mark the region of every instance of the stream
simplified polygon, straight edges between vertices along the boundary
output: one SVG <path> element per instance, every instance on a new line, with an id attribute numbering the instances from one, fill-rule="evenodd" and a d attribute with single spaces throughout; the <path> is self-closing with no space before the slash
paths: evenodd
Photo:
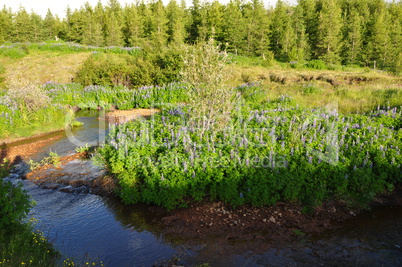
<path id="1" fill-rule="evenodd" d="M 186 266 L 208 263 L 212 266 L 310 266 L 314 265 L 337 266 L 402 266 L 402 206 L 390 206 L 374 208 L 342 223 L 339 229 L 301 238 L 297 241 L 279 249 L 272 246 L 263 253 L 257 253 L 245 250 L 241 253 L 215 253 L 213 239 L 199 239 L 196 246 L 189 246 L 180 237 L 164 236 L 163 227 L 156 223 L 160 218 L 145 205 L 125 205 L 117 199 L 85 193 L 66 193 L 55 190 L 43 189 L 28 180 L 22 180 L 25 189 L 36 203 L 28 217 L 34 216 L 38 221 L 35 227 L 41 230 L 63 256 L 62 260 L 67 258 L 72 259 L 78 265 L 93 261 L 98 262 L 102 261 L 105 266 L 151 266 L 161 264 L 174 257 L 181 258 L 180 263 Z M 99 127 L 98 112 L 94 111 L 77 113 L 78 120 L 85 124 L 72 132 L 78 140 L 85 143 L 96 142 L 99 135 Z M 35 160 L 39 160 L 52 151 L 62 155 L 73 153 L 76 146 L 65 136 L 40 149 L 31 157 Z M 239 246 L 235 242 L 232 246 Z M 224 251 L 231 251 L 230 247 Z"/>

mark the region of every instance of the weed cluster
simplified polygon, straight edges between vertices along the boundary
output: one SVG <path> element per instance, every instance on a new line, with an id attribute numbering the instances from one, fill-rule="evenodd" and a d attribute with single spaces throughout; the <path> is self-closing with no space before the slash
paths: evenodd
<path id="1" fill-rule="evenodd" d="M 31 83 L 20 81 L 12 81 L 9 90 L 0 97 L 0 139 L 9 137 L 30 136 L 38 132 L 38 127 L 43 131 L 49 130 L 60 129 L 64 127 L 65 108 L 57 105 L 50 105 L 51 100 L 46 92 L 40 88 L 31 84 Z"/>
<path id="2" fill-rule="evenodd" d="M 61 163 L 60 160 L 60 156 L 55 152 L 50 151 L 49 154 L 49 156 L 42 159 L 41 161 L 37 162 L 36 162 L 31 159 L 28 163 L 30 165 L 30 169 L 33 170 L 34 170 L 49 164 L 56 166 L 54 167 L 59 167 Z"/>

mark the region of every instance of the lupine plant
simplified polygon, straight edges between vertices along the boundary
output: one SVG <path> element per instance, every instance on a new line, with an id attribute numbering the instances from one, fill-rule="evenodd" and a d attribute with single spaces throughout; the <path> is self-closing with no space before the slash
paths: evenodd
<path id="1" fill-rule="evenodd" d="M 47 93 L 53 100 L 55 102 L 72 106 L 76 105 L 82 108 L 103 108 L 107 109 L 112 105 L 116 106 L 120 109 L 147 108 L 158 106 L 170 103 L 176 103 L 188 101 L 188 88 L 186 85 L 178 83 L 173 83 L 162 86 L 144 86 L 134 89 L 130 89 L 123 86 L 114 86 L 116 87 L 107 86 L 93 85 L 84 87 L 79 84 L 74 83 L 68 84 L 60 84 L 49 82 L 43 85 L 43 86 Z"/>
<path id="2" fill-rule="evenodd" d="M 344 116 L 337 113 L 335 109 L 312 109 L 286 108 L 282 105 L 278 105 L 274 108 L 263 110 L 252 110 L 239 106 L 225 127 L 207 131 L 187 125 L 189 114 L 182 108 L 168 110 L 148 121 L 138 121 L 112 127 L 107 141 L 99 150 L 98 158 L 102 159 L 119 180 L 121 186 L 120 195 L 126 203 L 135 203 L 139 202 L 152 203 L 170 208 L 185 205 L 190 201 L 198 201 L 208 198 L 214 200 L 222 200 L 235 206 L 247 203 L 257 206 L 273 204 L 280 200 L 299 201 L 310 207 L 329 199 L 341 199 L 353 203 L 366 203 L 379 193 L 392 189 L 395 184 L 402 181 L 401 165 L 402 161 L 401 150 L 402 144 L 401 109 L 378 110 L 369 114 Z"/>

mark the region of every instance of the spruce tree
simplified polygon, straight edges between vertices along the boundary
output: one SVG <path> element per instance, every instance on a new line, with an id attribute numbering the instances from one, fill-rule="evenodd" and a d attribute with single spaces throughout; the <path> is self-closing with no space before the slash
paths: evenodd
<path id="1" fill-rule="evenodd" d="M 247 33 L 245 50 L 248 55 L 265 57 L 265 54 L 267 54 L 269 47 L 269 18 L 267 12 L 264 7 L 262 2 L 259 0 L 253 0 L 252 2 L 244 7 L 244 14 L 247 27 Z"/>
<path id="2" fill-rule="evenodd" d="M 224 20 L 222 34 L 223 40 L 229 51 L 233 52 L 237 54 L 242 54 L 245 49 L 246 31 L 246 25 L 241 9 L 241 2 L 238 0 L 231 0 L 226 6 L 224 13 Z"/>
<path id="3" fill-rule="evenodd" d="M 143 16 L 141 16 L 138 5 L 131 4 L 124 9 L 125 25 L 124 32 L 126 43 L 130 46 L 140 46 L 143 44 L 144 28 L 144 20 Z"/>
<path id="4" fill-rule="evenodd" d="M 369 55 L 367 65 L 375 67 L 386 67 L 390 61 L 390 56 L 391 45 L 389 33 L 388 25 L 391 25 L 386 7 L 386 4 L 381 0 L 379 0 L 374 3 L 373 9 L 373 13 L 370 30 L 370 36 L 368 37 L 367 52 Z"/>
<path id="5" fill-rule="evenodd" d="M 32 30 L 33 30 L 30 16 L 23 6 L 21 6 L 18 11 L 14 18 L 12 38 L 13 43 L 14 42 L 26 42 L 31 41 Z"/>
<path id="6" fill-rule="evenodd" d="M 44 25 L 43 20 L 41 16 L 33 12 L 30 15 L 31 32 L 29 35 L 29 41 L 32 42 L 39 42 L 47 39 L 49 39 L 44 36 L 43 31 Z"/>
<path id="7" fill-rule="evenodd" d="M 394 73 L 398 74 L 402 74 L 402 2 L 396 3 L 394 2 L 390 4 L 389 10 L 390 16 L 390 21 L 394 22 L 390 30 L 391 53 L 391 57 L 390 68 Z"/>
<path id="8" fill-rule="evenodd" d="M 43 30 L 44 38 L 47 39 L 54 39 L 59 33 L 58 27 L 58 23 L 56 19 L 53 15 L 50 9 L 48 9 L 47 13 L 43 22 Z"/>
<path id="9" fill-rule="evenodd" d="M 159 48 L 164 46 L 167 42 L 167 22 L 168 22 L 164 6 L 161 0 L 159 0 L 151 4 L 152 16 L 151 24 L 151 28 L 150 39 L 155 46 Z"/>
<path id="10" fill-rule="evenodd" d="M 343 61 L 347 64 L 359 64 L 362 50 L 363 34 L 363 17 L 359 13 L 356 8 L 352 7 L 346 19 L 345 28 L 346 33 L 344 45 L 344 59 Z"/>
<path id="11" fill-rule="evenodd" d="M 317 44 L 317 56 L 321 59 L 328 63 L 334 64 L 339 63 L 340 59 L 341 37 L 341 30 L 343 25 L 342 20 L 342 11 L 339 5 L 337 0 L 320 0 L 322 7 L 319 13 L 318 21 Z"/>
<path id="12" fill-rule="evenodd" d="M 4 6 L 2 10 L 0 12 L 0 44 L 10 40 L 13 27 L 13 22 L 12 11 Z"/>
<path id="13" fill-rule="evenodd" d="M 106 34 L 105 43 L 106 46 L 122 46 L 123 44 L 123 37 L 121 24 L 119 24 L 119 22 L 114 12 L 110 12 L 106 18 L 105 21 L 105 30 Z"/>
<path id="14" fill-rule="evenodd" d="M 168 40 L 169 44 L 179 45 L 184 43 L 185 38 L 186 36 L 184 20 L 185 19 L 184 6 L 179 6 L 179 5 L 176 0 L 170 0 L 166 8 L 167 16 L 167 28 Z"/>
<path id="15" fill-rule="evenodd" d="M 212 38 L 216 41 L 218 42 L 222 42 L 223 40 L 222 38 L 223 18 L 224 7 L 219 1 L 215 0 L 208 6 L 207 13 L 206 25 L 207 29 L 207 39 Z"/>
<path id="16" fill-rule="evenodd" d="M 302 7 L 299 5 L 297 5 L 294 10 L 292 17 L 292 22 L 293 28 L 295 35 L 295 45 L 291 49 L 289 53 L 289 61 L 295 61 L 302 62 L 310 58 L 310 47 L 308 41 L 308 34 L 306 33 L 306 29 L 304 19 Z"/>
<path id="17" fill-rule="evenodd" d="M 190 10 L 190 16 L 191 20 L 188 29 L 188 37 L 187 42 L 191 43 L 189 44 L 194 44 L 200 38 L 200 34 L 199 30 L 202 25 L 201 9 L 201 5 L 199 0 L 193 0 L 192 2 L 192 6 Z"/>

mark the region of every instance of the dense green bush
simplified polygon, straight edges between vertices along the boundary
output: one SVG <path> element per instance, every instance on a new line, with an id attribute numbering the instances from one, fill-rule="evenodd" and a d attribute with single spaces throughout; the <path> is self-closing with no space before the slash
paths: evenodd
<path id="1" fill-rule="evenodd" d="M 167 50 L 154 52 L 150 51 L 145 51 L 137 56 L 133 56 L 125 54 L 108 54 L 95 52 L 86 60 L 75 76 L 74 81 L 86 85 L 106 85 L 110 86 L 123 85 L 130 88 L 135 87 L 149 85 L 160 85 L 176 81 L 178 80 L 178 75 L 183 64 L 183 62 L 180 51 L 171 49 L 165 49 Z"/>
<path id="2" fill-rule="evenodd" d="M 309 68 L 320 70 L 323 70 L 328 68 L 328 67 L 324 61 L 320 60 L 312 60 L 306 63 L 305 64 L 306 67 Z"/>
<path id="3" fill-rule="evenodd" d="M 189 115 L 182 109 L 172 109 L 161 115 L 157 115 L 150 121 L 133 122 L 111 129 L 109 137 L 105 145 L 99 149 L 99 156 L 119 180 L 121 187 L 120 195 L 126 203 L 153 203 L 170 208 L 185 205 L 190 201 L 199 201 L 206 198 L 228 202 L 235 206 L 246 203 L 258 206 L 275 204 L 278 200 L 299 201 L 310 207 L 329 199 L 340 199 L 355 203 L 363 204 L 372 199 L 374 195 L 392 189 L 393 185 L 402 181 L 401 164 L 402 130 L 383 125 L 384 117 L 390 117 L 395 122 L 401 120 L 401 111 L 395 110 L 388 113 L 381 111 L 377 114 L 342 116 L 330 111 L 319 110 L 285 109 L 279 106 L 266 110 L 238 111 L 226 127 L 210 130 L 188 126 L 187 121 Z"/>
<path id="4" fill-rule="evenodd" d="M 28 195 L 22 190 L 21 186 L 15 186 L 10 182 L 4 182 L 3 179 L 0 179 L 0 229 L 7 229 L 14 226 L 13 225 L 21 223 L 26 216 L 31 206 L 30 200 Z"/>

